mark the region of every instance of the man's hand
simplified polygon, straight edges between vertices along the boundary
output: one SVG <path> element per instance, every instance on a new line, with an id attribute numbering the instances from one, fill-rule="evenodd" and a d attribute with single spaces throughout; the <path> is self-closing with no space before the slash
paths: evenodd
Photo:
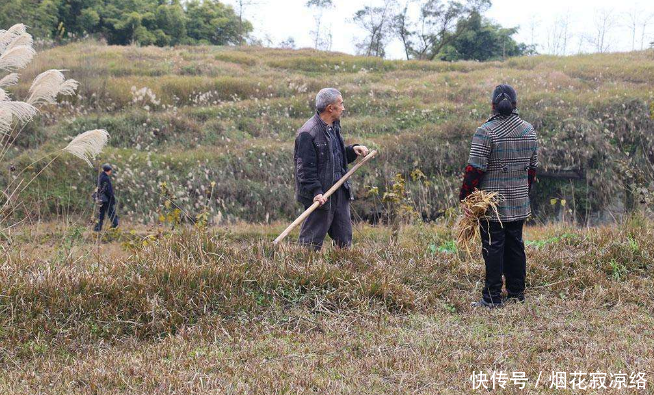
<path id="1" fill-rule="evenodd" d="M 469 217 L 474 217 L 474 215 L 471 210 L 467 207 L 465 205 L 461 204 L 461 208 L 463 212 L 464 216 Z"/>
<path id="2" fill-rule="evenodd" d="M 353 148 L 355 152 L 358 156 L 364 156 L 368 155 L 369 151 L 367 147 L 360 145 L 358 145 L 354 147 Z"/>
<path id="3" fill-rule="evenodd" d="M 320 206 L 324 205 L 325 204 L 327 200 L 323 195 L 324 194 L 319 194 L 315 196 L 313 200 L 315 203 L 316 201 L 320 202 Z"/>

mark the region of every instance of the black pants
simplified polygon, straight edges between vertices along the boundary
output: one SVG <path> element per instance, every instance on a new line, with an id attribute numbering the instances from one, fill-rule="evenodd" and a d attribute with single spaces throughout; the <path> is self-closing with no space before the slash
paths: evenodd
<path id="1" fill-rule="evenodd" d="M 508 297 L 524 301 L 524 296 L 526 272 L 526 258 L 522 236 L 524 221 L 503 222 L 501 226 L 499 222 L 481 222 L 482 254 L 485 261 L 486 272 L 485 285 L 482 293 L 485 301 L 489 303 L 501 303 L 502 275 L 504 275 Z"/>
<path id="2" fill-rule="evenodd" d="M 350 204 L 347 191 L 342 186 L 331 196 L 325 205 L 329 205 L 331 200 L 331 206 L 323 210 L 324 206 L 312 212 L 302 224 L 298 241 L 300 244 L 310 246 L 317 250 L 321 249 L 325 235 L 329 234 L 330 238 L 335 241 L 336 245 L 341 248 L 346 248 L 351 246 L 352 238 L 352 228 L 350 214 Z"/>
<path id="3" fill-rule="evenodd" d="M 94 229 L 97 232 L 101 231 L 103 224 L 106 213 L 107 214 L 112 223 L 111 227 L 115 229 L 118 225 L 118 217 L 116 213 L 115 206 L 115 201 L 111 201 L 106 203 L 102 203 L 100 207 L 98 221 Z"/>

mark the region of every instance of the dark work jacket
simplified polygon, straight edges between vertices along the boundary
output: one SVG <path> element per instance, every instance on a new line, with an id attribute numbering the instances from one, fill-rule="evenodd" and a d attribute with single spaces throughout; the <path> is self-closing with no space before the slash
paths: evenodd
<path id="1" fill-rule="evenodd" d="M 110 176 L 103 171 L 99 176 L 98 181 L 98 196 L 102 203 L 112 203 L 115 201 L 113 189 Z"/>
<path id="2" fill-rule="evenodd" d="M 342 166 L 342 174 L 347 173 L 347 164 L 353 162 L 357 156 L 353 148 L 358 144 L 346 146 L 340 132 L 340 122 L 336 121 L 333 125 L 336 138 L 341 147 L 344 154 L 342 163 L 335 163 L 331 142 L 326 131 L 327 126 L 317 113 L 297 131 L 295 142 L 294 154 L 296 189 L 296 200 L 306 206 L 313 204 L 313 199 L 316 195 L 325 193 L 334 183 L 334 166 Z M 344 184 L 349 200 L 353 199 L 350 189 L 349 179 Z M 331 202 L 329 198 L 327 203 L 320 207 L 320 209 L 329 209 Z"/>

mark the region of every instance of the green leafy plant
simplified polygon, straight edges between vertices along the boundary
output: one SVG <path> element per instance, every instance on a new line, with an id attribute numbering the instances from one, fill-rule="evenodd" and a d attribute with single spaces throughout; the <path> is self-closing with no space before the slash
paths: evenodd
<path id="1" fill-rule="evenodd" d="M 181 224 L 182 218 L 182 211 L 175 202 L 175 197 L 169 188 L 167 182 L 162 182 L 159 184 L 160 190 L 160 195 L 163 200 L 157 211 L 159 223 L 172 229 Z"/>

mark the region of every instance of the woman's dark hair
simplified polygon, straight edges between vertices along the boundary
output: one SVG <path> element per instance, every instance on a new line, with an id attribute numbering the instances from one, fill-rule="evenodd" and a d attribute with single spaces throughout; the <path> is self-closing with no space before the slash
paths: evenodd
<path id="1" fill-rule="evenodd" d="M 494 90 L 492 96 L 492 103 L 494 106 L 495 111 L 501 115 L 510 115 L 516 107 L 517 99 L 517 94 L 514 88 L 507 84 L 503 84 L 497 86 Z"/>

